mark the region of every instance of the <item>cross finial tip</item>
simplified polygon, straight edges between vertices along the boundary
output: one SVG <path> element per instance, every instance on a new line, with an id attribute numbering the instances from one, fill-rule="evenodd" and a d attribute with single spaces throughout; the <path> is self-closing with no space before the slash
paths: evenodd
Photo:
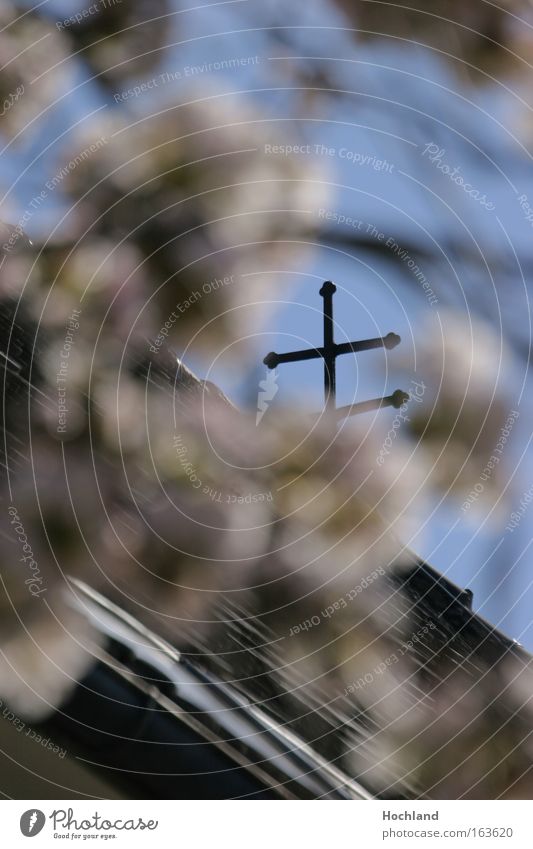
<path id="1" fill-rule="evenodd" d="M 409 394 L 403 391 L 398 389 L 391 395 L 392 405 L 395 409 L 399 409 L 410 400 Z"/>
<path id="2" fill-rule="evenodd" d="M 384 338 L 384 342 L 385 346 L 388 350 L 392 349 L 399 345 L 401 341 L 401 337 L 397 334 L 391 332 Z"/>
<path id="3" fill-rule="evenodd" d="M 329 281 L 325 281 L 320 290 L 319 294 L 322 296 L 331 295 L 335 293 L 337 288 L 333 282 Z"/>
<path id="4" fill-rule="evenodd" d="M 279 363 L 279 358 L 278 354 L 274 352 L 269 352 L 271 353 L 267 354 L 263 360 L 263 363 L 270 369 L 276 368 Z"/>

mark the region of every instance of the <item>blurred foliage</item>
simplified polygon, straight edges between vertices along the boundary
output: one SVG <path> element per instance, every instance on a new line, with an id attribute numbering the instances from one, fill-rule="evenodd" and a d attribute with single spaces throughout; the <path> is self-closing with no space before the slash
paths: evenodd
<path id="1" fill-rule="evenodd" d="M 407 50 L 425 46 L 444 53 L 460 76 L 479 82 L 506 72 L 524 70 L 524 63 L 530 59 L 533 40 L 530 29 L 524 27 L 524 21 L 531 20 L 531 5 L 525 0 L 502 0 L 500 4 L 478 0 L 466 3 L 459 0 L 416 0 L 405 4 L 380 0 L 335 0 L 356 25 L 358 35 L 365 39 L 384 38 L 399 39 Z"/>
<path id="2" fill-rule="evenodd" d="M 258 301 L 274 287 L 272 270 L 301 267 L 315 233 L 306 216 L 283 211 L 305 210 L 327 197 L 322 168 L 295 158 L 265 159 L 260 148 L 271 136 L 258 105 L 237 96 L 216 97 L 213 84 L 198 82 L 182 96 L 169 86 L 153 113 L 134 110 L 134 98 L 118 104 L 113 97 L 158 68 L 166 43 L 168 2 L 122 3 L 63 31 L 37 13 L 21 15 L 18 6 L 5 2 L 0 13 L 1 92 L 5 96 L 24 85 L 24 97 L 4 115 L 3 134 L 23 159 L 39 154 L 41 111 L 53 122 L 55 100 L 83 90 L 79 69 L 94 80 L 107 106 L 55 144 L 59 168 L 101 139 L 105 141 L 67 173 L 54 190 L 64 216 L 59 226 L 5 254 L 0 273 L 0 316 L 7 357 L 4 460 L 11 477 L 3 495 L 16 506 L 47 588 L 46 604 L 37 608 L 20 577 L 20 542 L 7 531 L 0 539 L 3 577 L 1 695 L 23 715 L 40 718 L 56 706 L 91 660 L 97 636 L 68 605 L 67 574 L 84 579 L 219 673 L 248 687 L 259 700 L 275 696 L 300 733 L 319 747 L 324 725 L 336 729 L 323 751 L 355 775 L 365 774 L 374 790 L 392 795 L 499 795 L 522 776 L 531 760 L 530 743 L 516 749 L 532 719 L 524 705 L 529 673 L 503 666 L 510 693 L 493 692 L 495 679 L 456 661 L 449 632 L 428 639 L 424 658 L 407 652 L 393 674 L 380 677 L 354 699 L 342 695 L 346 688 L 392 653 L 422 626 L 398 590 L 366 589 L 321 627 L 290 638 L 290 629 L 338 601 L 377 569 L 414 564 L 413 554 L 399 541 L 411 503 L 430 476 L 439 487 L 467 492 L 496 443 L 508 410 L 506 394 L 495 395 L 491 378 L 497 369 L 490 330 L 476 323 L 476 355 L 466 356 L 467 328 L 444 342 L 428 333 L 420 343 L 421 373 L 429 392 L 412 416 L 411 439 L 403 439 L 384 469 L 375 469 L 383 436 L 367 424 L 349 423 L 334 437 L 329 422 L 310 423 L 302 411 L 275 409 L 256 428 L 254 414 L 238 413 L 219 390 L 178 368 L 171 348 L 181 351 L 199 329 L 216 318 L 197 344 L 208 358 L 244 331 L 237 309 L 251 285 Z M 505 60 L 513 37 L 501 10 L 485 4 L 425 3 L 411 9 L 373 1 L 341 4 L 360 30 L 424 40 L 482 67 Z M 149 351 L 173 309 L 208 281 L 233 275 L 237 280 L 179 315 L 158 355 Z M 68 361 L 66 432 L 58 435 L 57 376 L 68 331 L 73 336 Z M 470 767 L 451 779 L 448 766 L 465 760 Z M 501 726 L 496 747 L 489 742 L 493 725 Z M 241 273 L 261 270 L 252 285 Z M 237 352 L 234 367 L 251 365 Z M 310 94 L 300 108 L 317 105 Z M 505 726 L 516 707 L 519 717 Z M 449 360 L 442 371 L 442 348 Z"/>

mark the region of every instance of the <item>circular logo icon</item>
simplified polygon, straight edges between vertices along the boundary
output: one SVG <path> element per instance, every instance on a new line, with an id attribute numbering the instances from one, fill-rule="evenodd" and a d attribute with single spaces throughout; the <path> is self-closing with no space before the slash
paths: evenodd
<path id="1" fill-rule="evenodd" d="M 27 837 L 33 837 L 40 833 L 44 826 L 46 821 L 45 815 L 41 810 L 35 809 L 30 809 L 23 813 L 20 819 L 20 829 L 23 835 Z"/>

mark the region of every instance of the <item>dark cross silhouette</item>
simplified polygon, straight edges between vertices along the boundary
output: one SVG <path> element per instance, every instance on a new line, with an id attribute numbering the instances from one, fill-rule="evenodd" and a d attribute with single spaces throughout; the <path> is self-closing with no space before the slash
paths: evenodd
<path id="1" fill-rule="evenodd" d="M 397 334 L 391 332 L 386 336 L 366 340 L 337 344 L 334 340 L 333 297 L 337 287 L 330 281 L 326 281 L 320 289 L 320 294 L 324 300 L 323 328 L 324 342 L 323 347 L 307 349 L 283 354 L 271 352 L 262 360 L 269 369 L 274 369 L 280 364 L 319 358 L 324 359 L 324 380 L 325 408 L 334 414 L 339 420 L 348 416 L 385 406 L 392 406 L 398 409 L 409 399 L 409 394 L 397 389 L 392 395 L 342 407 L 336 409 L 336 358 L 343 354 L 352 353 L 384 347 L 389 350 L 397 346 L 401 340 Z"/>

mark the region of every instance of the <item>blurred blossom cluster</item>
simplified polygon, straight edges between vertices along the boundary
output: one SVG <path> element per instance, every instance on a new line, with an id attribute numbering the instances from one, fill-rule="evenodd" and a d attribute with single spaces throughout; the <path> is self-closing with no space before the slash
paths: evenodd
<path id="1" fill-rule="evenodd" d="M 327 171 L 322 161 L 260 155 L 266 139 L 275 140 L 276 128 L 250 100 L 219 94 L 212 79 L 207 90 L 198 80 L 183 98 L 162 88 L 162 99 L 145 113 L 122 104 L 100 110 L 57 143 L 60 154 L 51 175 L 71 161 L 77 163 L 47 190 L 48 171 L 37 188 L 61 208 L 57 225 L 5 253 L 0 270 L 0 327 L 5 341 L 2 461 L 7 470 L 3 499 L 0 696 L 22 716 L 41 720 L 61 703 L 91 662 L 100 637 L 72 607 L 71 577 L 80 578 L 281 717 L 327 756 L 386 796 L 495 796 L 527 793 L 525 773 L 533 755 L 523 733 L 533 718 L 525 705 L 530 673 L 510 662 L 501 666 L 504 693 L 467 655 L 468 649 L 445 628 L 425 631 L 424 649 L 411 650 L 427 620 L 414 609 L 393 574 L 416 567 L 417 559 L 402 540 L 409 536 L 411 506 L 430 489 L 463 500 L 494 453 L 512 408 L 499 378 L 504 355 L 493 331 L 476 319 L 461 323 L 454 312 L 441 314 L 447 333 L 419 332 L 416 377 L 427 389 L 420 403 L 414 402 L 385 463 L 377 463 L 390 420 L 384 412 L 334 428 L 331 421 L 280 405 L 257 425 L 255 411 L 238 410 L 215 384 L 194 376 L 175 355 L 189 347 L 208 362 L 237 339 L 261 330 L 273 294 L 286 297 L 276 269 L 301 269 L 316 232 L 309 212 L 328 203 Z M 160 1 L 113 4 L 108 17 L 92 16 L 65 32 L 33 12 L 15 19 L 17 6 L 5 2 L 0 12 L 1 99 L 24 87 L 19 103 L 4 114 L 3 135 L 24 154 L 25 129 L 78 85 L 72 51 L 79 51 L 107 101 L 130 82 L 155 72 L 170 5 Z M 369 34 L 385 18 L 381 3 L 340 3 Z M 43 591 L 38 603 L 28 590 L 24 544 L 30 546 Z M 463 23 L 465 55 L 479 48 L 468 29 L 475 7 L 453 4 Z M 506 458 L 502 457 L 486 486 L 494 501 L 501 496 Z M 6 216 L 15 226 L 24 211 L 11 197 L 5 173 Z M 389 671 L 353 693 L 349 687 L 384 662 Z M 500 31 L 500 14 L 483 20 L 486 38 Z M 7 509 L 15 505 L 22 530 L 13 535 Z M 404 8 L 387 5 L 387 15 L 412 23 Z M 434 2 L 423 9 L 445 16 L 450 4 Z M 240 348 L 232 367 L 249 367 Z M 149 349 L 162 334 L 166 342 L 155 353 Z M 194 308 L 178 309 L 196 292 Z M 104 143 L 76 162 L 100 138 Z M 467 764 L 458 776 L 449 764 Z"/>
<path id="2" fill-rule="evenodd" d="M 410 403 L 404 434 L 416 441 L 416 464 L 425 470 L 425 479 L 451 498 L 459 499 L 478 483 L 487 463 L 491 464 L 491 473 L 484 489 L 483 502 L 486 508 L 505 497 L 505 488 L 512 465 L 508 442 L 512 429 L 520 414 L 513 407 L 513 384 L 503 380 L 502 376 L 510 372 L 514 357 L 489 324 L 472 315 L 466 319 L 451 311 L 442 310 L 440 334 L 431 331 L 429 327 L 422 326 L 417 346 L 418 376 L 426 388 L 420 403 Z"/>
<path id="3" fill-rule="evenodd" d="M 508 683 L 503 693 L 473 665 L 458 666 L 452 661 L 459 646 L 448 625 L 430 627 L 392 576 L 416 565 L 416 557 L 399 540 L 396 521 L 413 495 L 404 475 L 397 476 L 394 464 L 371 468 L 379 447 L 376 431 L 359 422 L 336 433 L 327 417 L 303 417 L 283 408 L 256 428 L 254 414 L 238 411 L 215 385 L 198 379 L 176 360 L 135 360 L 126 362 L 116 382 L 100 375 L 90 401 L 90 430 L 60 443 L 43 426 L 37 404 L 31 424 L 31 444 L 13 458 L 13 497 L 47 589 L 38 608 L 21 579 L 20 539 L 2 537 L 5 588 L 2 695 L 24 716 L 40 719 L 68 693 L 73 681 L 89 663 L 100 638 L 70 606 L 69 576 L 82 578 L 216 674 L 234 683 L 353 775 L 362 776 L 369 787 L 386 795 L 497 795 L 518 780 L 514 793 L 523 794 L 521 774 L 532 753 L 516 744 L 531 718 L 521 696 L 530 673 L 512 661 L 500 665 Z M 492 751 L 484 737 L 496 726 L 503 763 L 488 771 Z M 354 691 L 353 684 L 384 663 L 388 670 Z M 448 764 L 467 761 L 470 768 L 451 778 Z M 512 724 L 503 720 L 516 709 Z"/>

